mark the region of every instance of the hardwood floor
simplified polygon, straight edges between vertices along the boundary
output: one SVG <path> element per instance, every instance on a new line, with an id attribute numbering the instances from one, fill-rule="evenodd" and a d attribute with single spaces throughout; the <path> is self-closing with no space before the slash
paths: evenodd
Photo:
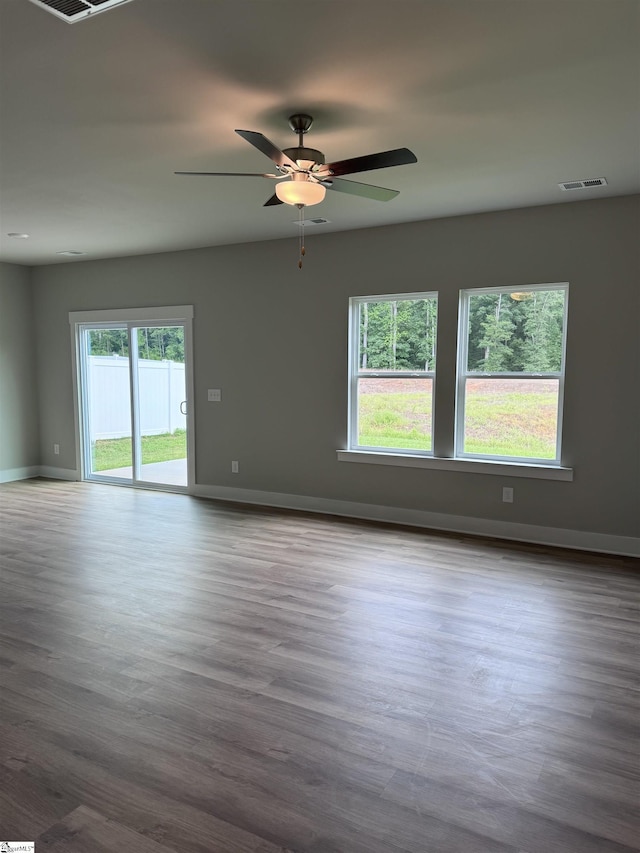
<path id="1" fill-rule="evenodd" d="M 278 853 L 627 853 L 640 850 L 638 624 L 640 577 L 635 561 L 268 510 L 256 510 L 169 494 L 89 484 L 25 481 L 0 488 L 2 595 L 0 606 L 0 838 L 35 840 L 38 853 Z"/>

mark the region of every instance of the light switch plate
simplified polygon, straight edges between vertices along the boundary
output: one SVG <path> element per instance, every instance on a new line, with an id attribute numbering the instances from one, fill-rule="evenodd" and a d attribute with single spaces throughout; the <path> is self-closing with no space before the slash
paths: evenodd
<path id="1" fill-rule="evenodd" d="M 208 402 L 217 402 L 221 401 L 221 389 L 208 389 Z"/>

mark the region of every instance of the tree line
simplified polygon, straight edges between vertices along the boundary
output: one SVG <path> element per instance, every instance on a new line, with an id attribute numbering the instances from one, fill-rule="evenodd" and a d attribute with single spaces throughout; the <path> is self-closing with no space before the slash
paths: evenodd
<path id="1" fill-rule="evenodd" d="M 414 300 L 393 300 L 377 302 L 365 302 L 360 304 L 360 348 L 359 365 L 361 370 L 399 370 L 432 371 L 435 367 L 436 344 L 437 304 L 435 298 Z"/>
<path id="2" fill-rule="evenodd" d="M 561 370 L 565 291 L 549 290 L 510 294 L 506 292 L 474 294 L 469 298 L 468 339 L 468 370 L 482 372 L 519 372 L 532 373 L 555 372 Z M 437 302 L 434 298 L 362 302 L 360 306 L 360 334 L 359 367 L 363 370 L 388 370 L 431 371 L 435 369 L 436 351 Z M 184 362 L 184 331 L 182 327 L 146 327 L 137 329 L 138 355 L 142 359 Z M 97 329 L 89 332 L 90 355 L 115 355 L 129 357 L 127 329 Z"/>
<path id="3" fill-rule="evenodd" d="M 565 291 L 560 290 L 516 293 L 489 293 L 472 295 L 469 300 L 468 333 L 468 370 L 480 372 L 518 372 L 533 373 L 556 372 L 561 370 Z M 435 367 L 436 345 L 437 305 L 436 299 L 402 300 L 361 302 L 359 319 L 360 333 L 359 364 L 360 370 L 389 370 L 432 371 Z"/>
<path id="4" fill-rule="evenodd" d="M 153 360 L 168 360 L 184 364 L 184 329 L 180 327 L 145 327 L 137 330 L 138 358 Z M 117 355 L 123 357 L 129 357 L 128 333 L 126 329 L 96 329 L 89 332 L 89 355 Z"/>

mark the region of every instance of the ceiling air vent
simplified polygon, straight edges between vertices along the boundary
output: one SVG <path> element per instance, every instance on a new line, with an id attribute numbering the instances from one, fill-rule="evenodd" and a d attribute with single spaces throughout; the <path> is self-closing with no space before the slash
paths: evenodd
<path id="1" fill-rule="evenodd" d="M 326 224 L 330 222 L 330 220 L 320 217 L 316 218 L 301 220 L 296 220 L 294 224 L 301 226 L 306 226 Z"/>
<path id="2" fill-rule="evenodd" d="M 564 191 L 580 190 L 607 185 L 607 180 L 603 177 L 598 178 L 574 181 L 571 181 L 559 183 L 560 189 Z"/>
<path id="3" fill-rule="evenodd" d="M 50 12 L 56 16 L 70 23 L 78 21 L 120 5 L 130 2 L 132 0 L 31 0 L 32 3 Z"/>

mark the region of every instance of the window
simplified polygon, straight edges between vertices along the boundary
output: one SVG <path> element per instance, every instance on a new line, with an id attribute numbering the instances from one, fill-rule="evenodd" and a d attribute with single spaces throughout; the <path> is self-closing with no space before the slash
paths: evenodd
<path id="1" fill-rule="evenodd" d="M 542 285 L 518 291 L 514 288 L 498 288 L 461 291 L 458 349 L 459 353 L 456 432 L 456 457 L 560 464 L 560 444 L 566 327 L 567 285 Z"/>
<path id="2" fill-rule="evenodd" d="M 350 449 L 370 449 L 420 454 L 432 454 L 433 392 L 436 352 L 437 296 L 433 293 L 417 293 L 351 298 L 350 303 Z"/>
<path id="3" fill-rule="evenodd" d="M 336 451 L 340 461 L 571 481 L 574 471 L 561 462 L 561 441 L 567 319 L 568 283 L 460 290 L 457 336 L 457 374 L 453 381 L 455 321 L 450 310 L 438 320 L 438 293 L 411 293 L 352 298 L 350 302 L 349 353 L 349 436 L 347 448 Z M 436 352 L 436 326 L 449 344 L 441 353 L 438 413 L 434 411 Z"/>

